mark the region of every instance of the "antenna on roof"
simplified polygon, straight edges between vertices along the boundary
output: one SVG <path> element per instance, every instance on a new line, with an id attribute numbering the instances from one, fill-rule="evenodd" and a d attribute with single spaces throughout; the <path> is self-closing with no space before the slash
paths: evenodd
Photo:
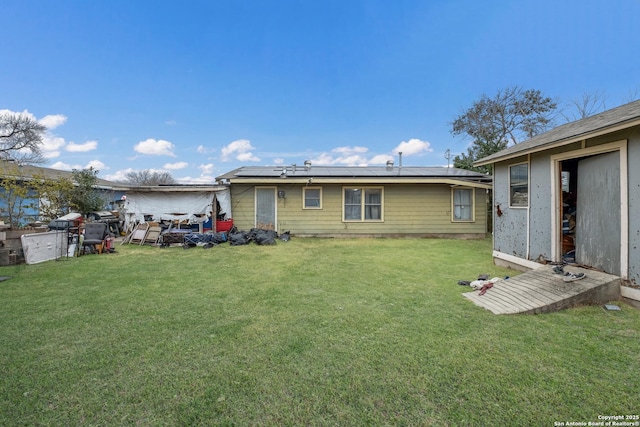
<path id="1" fill-rule="evenodd" d="M 451 167 L 450 166 L 450 160 L 451 156 L 450 149 L 448 149 L 445 151 L 444 158 L 447 159 L 447 168 Z"/>

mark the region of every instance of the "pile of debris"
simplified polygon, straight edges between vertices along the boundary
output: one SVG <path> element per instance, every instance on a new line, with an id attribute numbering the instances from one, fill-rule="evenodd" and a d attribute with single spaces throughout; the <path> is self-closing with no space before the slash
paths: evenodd
<path id="1" fill-rule="evenodd" d="M 173 246 L 181 246 L 185 249 L 196 247 L 210 248 L 227 242 L 232 246 L 246 245 L 252 242 L 258 245 L 275 245 L 278 241 L 290 241 L 290 234 L 289 230 L 279 235 L 275 230 L 254 228 L 247 232 L 239 230 L 234 226 L 229 231 L 216 232 L 212 231 L 196 232 L 190 229 L 168 228 L 163 229 L 162 224 L 150 222 L 139 224 L 123 239 L 122 243 L 130 243 L 142 245 L 149 244 L 165 248 Z"/>
<path id="2" fill-rule="evenodd" d="M 258 245 L 273 245 L 277 244 L 277 240 L 286 241 L 290 241 L 290 232 L 285 232 L 280 235 L 274 230 L 270 230 L 254 228 L 249 231 L 242 231 L 234 227 L 227 233 L 206 233 L 202 234 L 194 233 L 185 235 L 183 247 L 187 249 L 192 247 L 201 246 L 205 248 L 210 248 L 218 245 L 227 242 L 232 246 L 246 245 L 252 242 Z"/>

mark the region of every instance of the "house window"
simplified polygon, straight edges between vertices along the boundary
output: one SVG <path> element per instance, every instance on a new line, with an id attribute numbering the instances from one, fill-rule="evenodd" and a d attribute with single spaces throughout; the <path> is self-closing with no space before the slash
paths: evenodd
<path id="1" fill-rule="evenodd" d="M 382 210 L 383 192 L 383 188 L 360 187 L 358 188 L 351 187 L 343 189 L 343 215 L 344 221 L 382 221 L 383 214 Z"/>
<path id="2" fill-rule="evenodd" d="M 509 167 L 510 174 L 509 177 L 510 195 L 510 206 L 517 207 L 528 207 L 528 163 L 514 165 Z"/>
<path id="3" fill-rule="evenodd" d="M 463 221 L 470 222 L 474 221 L 474 192 L 472 188 L 453 188 L 452 191 L 453 217 L 453 221 Z"/>
<path id="4" fill-rule="evenodd" d="M 303 209 L 322 209 L 322 187 L 303 187 Z"/>

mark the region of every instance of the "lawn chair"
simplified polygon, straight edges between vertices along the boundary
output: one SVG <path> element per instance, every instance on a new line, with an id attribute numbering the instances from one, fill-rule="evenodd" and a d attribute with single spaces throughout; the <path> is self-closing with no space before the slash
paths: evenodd
<path id="1" fill-rule="evenodd" d="M 92 252 L 97 251 L 100 255 L 105 245 L 105 240 L 108 236 L 107 231 L 107 223 L 85 223 L 85 229 L 84 236 L 82 242 L 82 252 L 84 252 L 88 246 Z"/>

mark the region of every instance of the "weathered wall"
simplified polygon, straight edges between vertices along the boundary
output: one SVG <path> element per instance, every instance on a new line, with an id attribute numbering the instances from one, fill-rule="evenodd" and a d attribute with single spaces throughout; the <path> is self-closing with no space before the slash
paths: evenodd
<path id="1" fill-rule="evenodd" d="M 526 161 L 526 157 L 522 157 L 511 162 L 505 162 L 494 165 L 494 198 L 493 202 L 494 214 L 494 249 L 500 252 L 522 258 L 526 258 L 527 250 L 527 246 L 528 209 L 520 207 L 514 208 L 509 208 L 509 165 L 516 164 Z M 503 215 L 497 214 L 498 206 Z"/>
<path id="2" fill-rule="evenodd" d="M 464 235 L 470 237 L 481 237 L 485 235 L 487 218 L 486 205 L 486 191 L 482 189 L 475 189 L 475 222 L 451 222 L 451 187 L 447 185 L 384 185 L 384 221 L 342 222 L 342 185 L 336 184 L 322 185 L 322 209 L 302 209 L 302 184 L 282 184 L 277 186 L 278 191 L 285 191 L 286 197 L 277 199 L 277 229 L 299 235 L 374 235 Z M 241 229 L 251 229 L 254 225 L 254 186 L 236 184 L 231 186 L 231 194 L 234 225 Z"/>
<path id="3" fill-rule="evenodd" d="M 640 130 L 637 128 L 635 132 L 629 135 L 628 154 L 628 163 L 629 179 L 628 184 L 629 192 L 628 196 L 629 204 L 629 280 L 633 283 L 640 285 Z"/>

